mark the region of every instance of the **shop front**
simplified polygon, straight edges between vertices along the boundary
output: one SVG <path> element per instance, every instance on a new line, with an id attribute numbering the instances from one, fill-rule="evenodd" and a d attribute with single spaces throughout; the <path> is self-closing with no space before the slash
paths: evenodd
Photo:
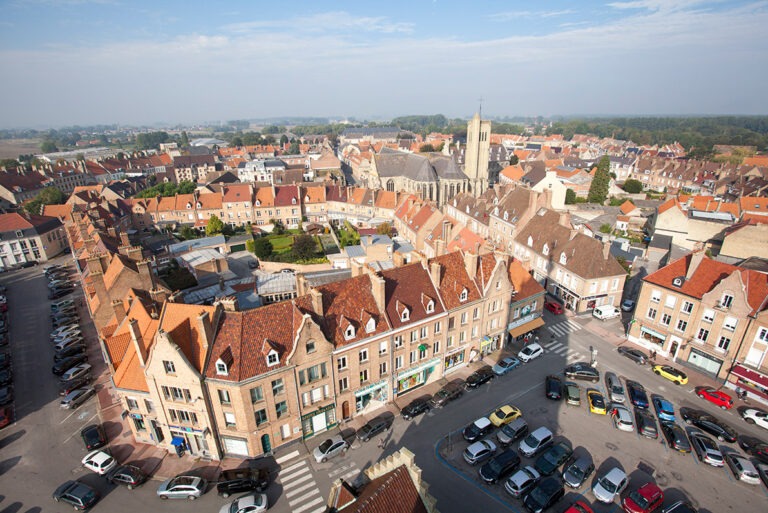
<path id="1" fill-rule="evenodd" d="M 711 375 L 717 377 L 724 363 L 722 359 L 710 355 L 696 348 L 692 347 L 688 356 L 687 363 L 695 367 L 699 370 Z"/>
<path id="2" fill-rule="evenodd" d="M 641 342 L 646 347 L 653 350 L 661 351 L 667 336 L 659 332 L 645 326 L 641 326 L 640 333 Z"/>
<path id="3" fill-rule="evenodd" d="M 737 363 L 731 370 L 728 381 L 727 386 L 735 390 L 744 391 L 748 392 L 748 397 L 755 399 L 763 403 L 768 404 L 768 376 L 762 373 Z"/>
<path id="4" fill-rule="evenodd" d="M 461 347 L 448 352 L 444 358 L 444 373 L 448 373 L 461 367 L 465 360 L 466 354 L 466 347 Z"/>
<path id="5" fill-rule="evenodd" d="M 428 382 L 437 369 L 441 362 L 441 358 L 437 357 L 426 361 L 411 369 L 398 373 L 395 394 L 403 394 Z"/>
<path id="6" fill-rule="evenodd" d="M 499 348 L 498 347 L 498 342 L 499 338 L 498 334 L 493 336 L 484 336 L 480 344 L 480 350 L 483 355 L 487 355 Z"/>
<path id="7" fill-rule="evenodd" d="M 302 428 L 304 438 L 308 438 L 334 427 L 336 424 L 335 402 L 312 412 L 301 416 Z"/>
<path id="8" fill-rule="evenodd" d="M 511 340 L 519 341 L 529 333 L 541 327 L 545 324 L 540 312 L 532 312 L 511 323 L 508 324 L 507 329 Z"/>
<path id="9" fill-rule="evenodd" d="M 356 412 L 359 412 L 365 408 L 372 404 L 372 408 L 374 409 L 385 404 L 388 398 L 387 385 L 387 380 L 381 380 L 381 381 L 362 387 L 354 392 L 356 403 Z"/>
<path id="10" fill-rule="evenodd" d="M 178 453 L 177 446 L 192 455 L 209 457 L 213 456 L 210 452 L 209 445 L 206 437 L 210 432 L 207 428 L 204 430 L 199 430 L 187 427 L 172 426 L 168 426 L 171 436 L 171 444 Z"/>
<path id="11" fill-rule="evenodd" d="M 562 301 L 566 309 L 577 311 L 581 311 L 581 300 L 580 296 L 559 284 L 554 282 L 550 283 L 550 293 Z"/>

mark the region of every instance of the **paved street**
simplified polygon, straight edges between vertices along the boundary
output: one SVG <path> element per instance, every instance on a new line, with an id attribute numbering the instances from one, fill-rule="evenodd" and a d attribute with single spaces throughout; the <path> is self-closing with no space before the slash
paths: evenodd
<path id="1" fill-rule="evenodd" d="M 712 468 L 699 463 L 694 456 L 674 453 L 665 444 L 616 430 L 608 417 L 590 414 L 584 404 L 577 408 L 546 400 L 542 390 L 545 375 L 560 372 L 567 363 L 590 360 L 590 348 L 596 349 L 599 370 L 611 369 L 623 378 L 637 379 L 652 393 L 662 394 L 675 405 L 701 408 L 729 422 L 740 432 L 768 439 L 768 433 L 743 422 L 735 411 L 724 412 L 692 395 L 693 386 L 709 382 L 690 371 L 691 383 L 679 388 L 615 352 L 623 330 L 618 319 L 603 323 L 590 317 L 577 318 L 562 316 L 553 318 L 546 314 L 547 325 L 539 332 L 545 355 L 439 409 L 407 423 L 398 416 L 389 432 L 385 433 L 383 449 L 378 446 L 379 437 L 364 444 L 354 440 L 349 453 L 318 465 L 308 453 L 325 439 L 323 435 L 282 450 L 266 462 L 273 470 L 274 480 L 268 492 L 272 512 L 315 513 L 322 511 L 332 481 L 341 478 L 354 482 L 363 470 L 384 456 L 404 446 L 413 451 L 442 513 L 493 510 L 521 511 L 520 502 L 510 499 L 501 485 L 489 486 L 479 482 L 476 469 L 465 464 L 459 455 L 466 445 L 459 430 L 477 418 L 508 402 L 521 408 L 532 429 L 545 424 L 561 439 L 592 454 L 598 471 L 619 463 L 631 477 L 631 488 L 653 479 L 665 490 L 667 504 L 685 495 L 704 511 L 715 512 L 730 510 L 759 511 L 765 506 L 765 489 L 735 482 L 729 470 Z M 64 480 L 80 478 L 98 489 L 104 498 L 93 510 L 114 512 L 145 511 L 217 511 L 225 501 L 212 490 L 194 504 L 184 501 L 159 502 L 154 493 L 160 478 L 188 468 L 215 477 L 220 464 L 167 455 L 155 448 L 134 443 L 119 415 L 121 407 L 112 404 L 105 373 L 96 381 L 101 393 L 73 412 L 59 409 L 56 378 L 50 373 L 52 351 L 47 340 L 50 329 L 46 284 L 39 267 L 3 274 L 1 281 L 8 285 L 17 422 L 0 433 L 0 513 L 36 513 L 69 509 L 51 501 L 51 492 Z M 122 461 L 129 459 L 155 471 L 154 479 L 136 491 L 112 487 L 102 478 L 83 469 L 79 462 L 85 453 L 78 433 L 84 425 L 105 420 L 113 453 Z M 554 510 L 560 512 L 581 493 L 588 502 L 595 502 L 588 487 L 569 494 Z M 442 383 L 435 383 L 398 400 L 400 407 L 417 396 L 434 393 Z M 90 363 L 103 371 L 100 351 L 91 332 Z M 334 431 L 353 440 L 354 429 L 368 419 L 359 419 Z M 595 512 L 618 511 L 618 506 L 596 505 Z M 465 377 L 478 363 L 455 372 L 457 378 Z M 221 468 L 241 464 L 235 460 L 221 462 Z M 726 444 L 725 450 L 738 450 L 735 444 Z M 91 324 L 83 322 L 84 330 L 92 330 Z M 605 391 L 603 381 L 593 386 Z"/>

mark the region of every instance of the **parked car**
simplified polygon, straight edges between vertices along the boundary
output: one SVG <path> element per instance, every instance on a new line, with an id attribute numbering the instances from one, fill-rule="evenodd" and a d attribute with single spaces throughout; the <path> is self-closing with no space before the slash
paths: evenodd
<path id="1" fill-rule="evenodd" d="M 59 289 L 53 290 L 48 293 L 48 299 L 52 300 L 61 298 L 66 296 L 73 292 L 73 287 L 67 287 L 69 288 Z"/>
<path id="2" fill-rule="evenodd" d="M 630 401 L 633 406 L 638 409 L 647 409 L 649 406 L 648 398 L 644 388 L 640 383 L 633 381 L 627 379 L 627 389 Z"/>
<path id="3" fill-rule="evenodd" d="M 64 396 L 79 388 L 81 388 L 88 384 L 91 380 L 90 376 L 84 376 L 67 381 L 61 382 L 59 384 L 59 395 Z"/>
<path id="4" fill-rule="evenodd" d="M 412 401 L 401 410 L 401 414 L 404 419 L 410 420 L 417 416 L 427 412 L 430 410 L 430 405 L 428 400 L 421 398 L 419 398 Z"/>
<path id="5" fill-rule="evenodd" d="M 357 439 L 363 442 L 368 442 L 371 438 L 384 431 L 389 427 L 389 422 L 382 418 L 374 418 L 357 430 L 356 435 Z"/>
<path id="6" fill-rule="evenodd" d="M 594 513 L 590 506 L 585 502 L 581 500 L 578 500 L 562 513 Z"/>
<path id="7" fill-rule="evenodd" d="M 520 417 L 505 425 L 496 433 L 496 437 L 500 445 L 506 446 L 528 434 L 529 429 L 526 421 L 521 417 Z"/>
<path id="8" fill-rule="evenodd" d="M 717 467 L 722 467 L 724 464 L 723 456 L 716 442 L 702 433 L 690 433 L 690 442 L 699 460 L 709 465 Z"/>
<path id="9" fill-rule="evenodd" d="M 685 423 L 689 425 L 693 425 L 706 432 L 715 436 L 718 440 L 732 443 L 737 440 L 737 433 L 727 424 L 701 410 L 697 410 L 690 408 L 684 407 L 680 409 L 680 414 Z"/>
<path id="10" fill-rule="evenodd" d="M 654 373 L 660 376 L 673 382 L 678 385 L 682 385 L 687 384 L 688 380 L 687 374 L 680 370 L 675 368 L 668 365 L 655 365 L 652 367 Z"/>
<path id="11" fill-rule="evenodd" d="M 745 452 L 762 462 L 768 464 L 768 443 L 755 437 L 744 435 L 739 435 L 737 438 L 738 444 Z"/>
<path id="12" fill-rule="evenodd" d="M 138 467 L 134 465 L 126 464 L 124 465 L 119 465 L 108 472 L 105 477 L 109 483 L 124 485 L 129 489 L 133 489 L 142 485 L 147 479 L 147 475 Z"/>
<path id="13" fill-rule="evenodd" d="M 51 311 L 55 312 L 56 311 L 60 309 L 64 308 L 70 305 L 74 305 L 74 300 L 70 299 L 66 299 L 68 300 L 64 300 L 53 303 L 50 305 Z"/>
<path id="14" fill-rule="evenodd" d="M 433 397 L 430 402 L 433 407 L 440 407 L 444 406 L 449 402 L 461 396 L 463 392 L 463 388 L 460 384 L 454 383 L 449 383 L 442 387 Z"/>
<path id="15" fill-rule="evenodd" d="M 520 360 L 514 357 L 505 357 L 499 361 L 492 367 L 492 371 L 498 376 L 501 376 L 515 369 L 521 364 Z"/>
<path id="16" fill-rule="evenodd" d="M 637 364 L 641 365 L 645 365 L 649 359 L 647 355 L 638 349 L 624 346 L 620 346 L 618 349 L 618 353 L 632 360 Z"/>
<path id="17" fill-rule="evenodd" d="M 84 511 L 90 508 L 98 502 L 100 498 L 99 492 L 82 482 L 70 480 L 59 486 L 53 493 L 53 500 L 57 502 L 65 502 L 77 510 Z"/>
<path id="18" fill-rule="evenodd" d="M 534 466 L 539 473 L 544 476 L 548 476 L 554 474 L 560 466 L 564 464 L 573 453 L 573 449 L 564 442 L 560 442 L 547 449 L 536 460 Z"/>
<path id="19" fill-rule="evenodd" d="M 511 476 L 508 479 L 505 484 L 505 489 L 511 496 L 519 498 L 524 495 L 534 487 L 539 481 L 541 477 L 537 471 L 531 466 L 526 466 L 517 471 Z"/>
<path id="20" fill-rule="evenodd" d="M 489 417 L 490 422 L 496 427 L 500 427 L 513 421 L 522 415 L 520 409 L 512 405 L 503 405 L 492 413 Z"/>
<path id="21" fill-rule="evenodd" d="M 517 356 L 520 361 L 526 363 L 534 359 L 543 355 L 544 351 L 542 346 L 535 342 L 527 345 L 519 352 Z"/>
<path id="22" fill-rule="evenodd" d="M 465 387 L 467 390 L 471 390 L 477 388 L 493 379 L 495 376 L 490 367 L 483 367 L 478 369 L 466 378 Z"/>
<path id="23" fill-rule="evenodd" d="M 592 489 L 593 494 L 598 501 L 608 504 L 614 502 L 616 497 L 620 495 L 627 486 L 629 482 L 629 478 L 623 470 L 618 467 L 614 467 L 598 477 Z"/>
<path id="24" fill-rule="evenodd" d="M 220 508 L 219 513 L 262 513 L 268 510 L 268 498 L 266 494 L 260 493 L 243 496 L 230 503 L 224 505 Z"/>
<path id="25" fill-rule="evenodd" d="M 61 376 L 65 372 L 74 367 L 87 361 L 87 357 L 85 353 L 82 353 L 77 355 L 68 357 L 61 360 L 53 364 L 51 371 L 55 376 Z"/>
<path id="26" fill-rule="evenodd" d="M 99 449 L 107 444 L 107 436 L 101 424 L 92 424 L 81 429 L 80 434 L 86 449 L 90 451 L 95 449 Z"/>
<path id="27" fill-rule="evenodd" d="M 610 409 L 610 413 L 614 426 L 621 431 L 634 432 L 634 424 L 632 420 L 632 416 L 628 408 L 619 404 L 613 404 Z"/>
<path id="28" fill-rule="evenodd" d="M 66 334 L 70 332 L 75 332 L 80 333 L 80 325 L 71 325 L 69 326 L 65 326 L 52 330 L 50 335 L 51 341 Z"/>
<path id="29" fill-rule="evenodd" d="M 553 433 L 547 428 L 542 426 L 533 431 L 520 442 L 519 447 L 520 453 L 527 457 L 531 457 L 540 452 L 553 443 Z"/>
<path id="30" fill-rule="evenodd" d="M 11 357 L 10 353 L 6 352 L 2 352 L 1 354 L 0 352 L 0 369 L 3 369 L 9 367 L 11 362 Z"/>
<path id="31" fill-rule="evenodd" d="M 226 498 L 233 494 L 238 493 L 255 491 L 259 492 L 263 492 L 269 487 L 269 471 L 265 468 L 236 468 L 222 471 L 217 484 L 217 492 L 219 496 Z"/>
<path id="32" fill-rule="evenodd" d="M 317 463 L 322 463 L 340 454 L 345 454 L 349 447 L 349 444 L 340 436 L 337 435 L 327 439 L 313 450 L 313 455 Z"/>
<path id="33" fill-rule="evenodd" d="M 553 301 L 546 301 L 544 304 L 544 308 L 548 310 L 552 313 L 556 315 L 562 314 L 563 312 L 563 308 L 561 304 L 557 302 Z"/>
<path id="34" fill-rule="evenodd" d="M 7 368 L 0 370 L 0 386 L 7 386 L 12 384 L 13 378 L 12 370 L 9 366 Z"/>
<path id="35" fill-rule="evenodd" d="M 582 486 L 595 470 L 595 466 L 592 457 L 588 453 L 577 457 L 574 456 L 563 466 L 562 478 L 565 484 L 570 488 L 577 489 Z"/>
<path id="36" fill-rule="evenodd" d="M 181 474 L 176 476 L 161 483 L 156 493 L 162 499 L 183 499 L 194 500 L 200 497 L 205 493 L 207 486 L 207 481 L 201 477 Z"/>
<path id="37" fill-rule="evenodd" d="M 570 382 L 565 382 L 565 389 L 566 403 L 570 405 L 580 406 L 580 398 L 581 396 L 580 391 L 580 387 L 576 383 Z"/>
<path id="38" fill-rule="evenodd" d="M 695 392 L 698 397 L 706 400 L 714 404 L 724 410 L 728 410 L 732 408 L 733 404 L 733 398 L 728 394 L 722 391 L 714 389 L 713 387 L 707 386 L 699 386 L 695 388 Z"/>
<path id="39" fill-rule="evenodd" d="M 96 393 L 94 387 L 83 387 L 74 390 L 65 396 L 60 403 L 60 407 L 66 409 L 75 409 Z"/>
<path id="40" fill-rule="evenodd" d="M 621 311 L 616 307 L 612 305 L 603 305 L 596 307 L 593 311 L 593 316 L 598 319 L 603 321 L 615 318 L 620 317 Z"/>
<path id="41" fill-rule="evenodd" d="M 0 387 L 0 406 L 3 406 L 12 403 L 14 399 L 14 395 L 12 386 L 8 385 Z"/>
<path id="42" fill-rule="evenodd" d="M 661 423 L 661 429 L 668 443 L 669 447 L 682 453 L 690 453 L 692 448 L 684 430 L 678 425 L 674 423 Z"/>
<path id="43" fill-rule="evenodd" d="M 86 468 L 100 475 L 104 475 L 111 470 L 117 465 L 117 461 L 109 454 L 100 450 L 96 450 L 87 454 L 81 461 L 82 465 Z"/>
<path id="44" fill-rule="evenodd" d="M 0 429 L 5 428 L 13 422 L 13 408 L 9 406 L 0 407 Z"/>
<path id="45" fill-rule="evenodd" d="M 463 454 L 465 461 L 469 464 L 473 466 L 492 457 L 495 453 L 497 448 L 493 442 L 489 440 L 480 440 L 469 445 Z"/>
<path id="46" fill-rule="evenodd" d="M 630 312 L 634 309 L 635 305 L 636 304 L 634 300 L 630 299 L 626 299 L 622 301 L 621 306 L 621 310 L 625 311 L 626 312 Z"/>
<path id="47" fill-rule="evenodd" d="M 60 319 L 54 319 L 52 322 L 52 327 L 57 328 L 63 326 L 67 326 L 79 323 L 80 321 L 79 317 L 75 316 L 70 316 L 68 317 L 63 317 Z"/>
<path id="48" fill-rule="evenodd" d="M 658 395 L 652 395 L 652 403 L 656 412 L 658 418 L 660 422 L 675 422 L 675 417 L 673 404 L 662 397 Z"/>
<path id="49" fill-rule="evenodd" d="M 67 337 L 63 339 L 56 339 L 54 346 L 54 351 L 59 352 L 70 347 L 75 346 L 85 346 L 85 341 L 81 334 L 75 334 L 74 335 Z"/>
<path id="50" fill-rule="evenodd" d="M 754 424 L 759 426 L 765 429 L 768 429 L 768 412 L 759 408 L 749 407 L 750 408 L 740 409 L 740 413 L 743 419 L 749 424 Z"/>
<path id="51" fill-rule="evenodd" d="M 760 478 L 765 486 L 768 487 L 768 464 L 760 463 L 759 462 L 756 466 L 757 471 Z"/>
<path id="52" fill-rule="evenodd" d="M 86 346 L 82 343 L 73 343 L 69 345 L 54 353 L 53 359 L 54 363 L 58 362 L 72 356 L 76 356 L 81 354 L 85 354 Z"/>
<path id="53" fill-rule="evenodd" d="M 567 379 L 573 379 L 589 381 L 594 383 L 598 383 L 600 376 L 599 371 L 594 367 L 585 362 L 578 362 L 566 367 L 564 373 Z"/>
<path id="54" fill-rule="evenodd" d="M 494 430 L 494 426 L 489 419 L 485 417 L 481 417 L 468 425 L 463 429 L 462 434 L 465 440 L 469 442 L 474 442 L 483 438 Z"/>
<path id="55" fill-rule="evenodd" d="M 82 363 L 65 371 L 60 377 L 61 382 L 69 381 L 86 375 L 89 375 L 92 368 L 90 364 L 86 363 Z"/>
<path id="56" fill-rule="evenodd" d="M 479 470 L 479 475 L 485 482 L 494 484 L 504 479 L 513 472 L 517 470 L 520 465 L 521 460 L 517 453 L 514 449 L 508 449 L 496 455 L 484 464 Z"/>
<path id="57" fill-rule="evenodd" d="M 649 482 L 630 492 L 622 499 L 622 507 L 626 513 L 651 513 L 661 508 L 664 496 L 663 492 L 656 484 Z"/>
<path id="58" fill-rule="evenodd" d="M 523 503 L 526 509 L 533 513 L 540 513 L 551 507 L 563 497 L 565 492 L 562 482 L 557 477 L 547 477 L 539 482 L 524 498 Z"/>
<path id="59" fill-rule="evenodd" d="M 548 375 L 545 379 L 545 394 L 547 398 L 553 400 L 557 401 L 561 400 L 562 396 L 562 390 L 563 386 L 562 381 L 558 376 L 552 375 Z"/>
<path id="60" fill-rule="evenodd" d="M 733 473 L 736 479 L 744 482 L 748 484 L 757 485 L 761 482 L 757 470 L 748 458 L 735 453 L 729 453 L 725 455 L 726 462 Z"/>
<path id="61" fill-rule="evenodd" d="M 604 415 L 607 413 L 606 408 L 606 404 L 602 393 L 595 389 L 588 389 L 586 395 L 590 413 Z"/>

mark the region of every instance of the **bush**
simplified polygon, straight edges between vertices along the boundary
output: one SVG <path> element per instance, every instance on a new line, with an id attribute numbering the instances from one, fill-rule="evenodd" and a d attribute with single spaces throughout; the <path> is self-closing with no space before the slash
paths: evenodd
<path id="1" fill-rule="evenodd" d="M 246 250 L 251 253 L 255 253 L 256 245 L 255 241 L 252 239 L 246 241 Z"/>
<path id="2" fill-rule="evenodd" d="M 256 256 L 260 259 L 266 259 L 272 255 L 273 251 L 273 246 L 268 238 L 260 238 L 254 241 L 254 247 L 253 251 Z"/>
<path id="3" fill-rule="evenodd" d="M 565 204 L 569 205 L 574 204 L 577 202 L 577 197 L 575 191 L 572 189 L 568 188 L 566 191 L 565 198 Z"/>
<path id="4" fill-rule="evenodd" d="M 643 185 L 640 181 L 633 179 L 629 179 L 624 182 L 623 188 L 626 192 L 632 194 L 640 193 L 643 189 Z"/>

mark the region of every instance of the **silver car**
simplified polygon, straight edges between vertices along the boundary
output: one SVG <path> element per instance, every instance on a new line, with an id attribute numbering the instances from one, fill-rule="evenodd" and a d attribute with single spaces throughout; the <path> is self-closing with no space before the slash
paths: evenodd
<path id="1" fill-rule="evenodd" d="M 161 483 L 157 491 L 157 495 L 162 499 L 182 499 L 195 500 L 205 493 L 207 486 L 207 481 L 201 477 L 188 475 L 178 475 Z"/>
<path id="2" fill-rule="evenodd" d="M 488 459 L 493 456 L 497 448 L 495 444 L 488 440 L 481 440 L 468 446 L 463 455 L 465 461 L 471 465 L 475 465 L 480 462 Z"/>
<path id="3" fill-rule="evenodd" d="M 622 491 L 626 488 L 629 482 L 629 478 L 623 470 L 618 467 L 614 467 L 598 478 L 593 487 L 593 494 L 598 501 L 608 504 L 614 502 L 615 498 L 620 495 Z"/>
<path id="4" fill-rule="evenodd" d="M 701 433 L 692 433 L 689 438 L 699 460 L 711 466 L 720 467 L 724 466 L 724 461 L 723 456 L 716 442 L 707 436 Z"/>
<path id="5" fill-rule="evenodd" d="M 337 435 L 326 440 L 313 450 L 313 456 L 317 463 L 321 463 L 340 454 L 346 453 L 349 447 L 349 445 L 342 437 Z"/>
<path id="6" fill-rule="evenodd" d="M 606 372 L 605 377 L 607 391 L 610 398 L 611 402 L 615 403 L 624 404 L 626 400 L 624 389 L 618 376 L 612 372 Z"/>
<path id="7" fill-rule="evenodd" d="M 609 411 L 615 427 L 620 430 L 630 432 L 634 432 L 634 425 L 631 412 L 625 406 L 618 404 L 613 404 Z"/>
<path id="8" fill-rule="evenodd" d="M 537 470 L 530 466 L 526 466 L 514 473 L 505 483 L 505 490 L 514 497 L 520 497 L 532 489 L 537 484 L 541 477 Z"/>
<path id="9" fill-rule="evenodd" d="M 756 485 L 760 484 L 760 479 L 757 470 L 748 458 L 734 453 L 728 453 L 725 458 L 736 479 L 752 485 Z"/>
<path id="10" fill-rule="evenodd" d="M 83 387 L 74 390 L 66 395 L 60 402 L 60 407 L 64 409 L 75 409 L 78 407 L 89 398 L 95 394 L 95 389 L 92 387 Z"/>

